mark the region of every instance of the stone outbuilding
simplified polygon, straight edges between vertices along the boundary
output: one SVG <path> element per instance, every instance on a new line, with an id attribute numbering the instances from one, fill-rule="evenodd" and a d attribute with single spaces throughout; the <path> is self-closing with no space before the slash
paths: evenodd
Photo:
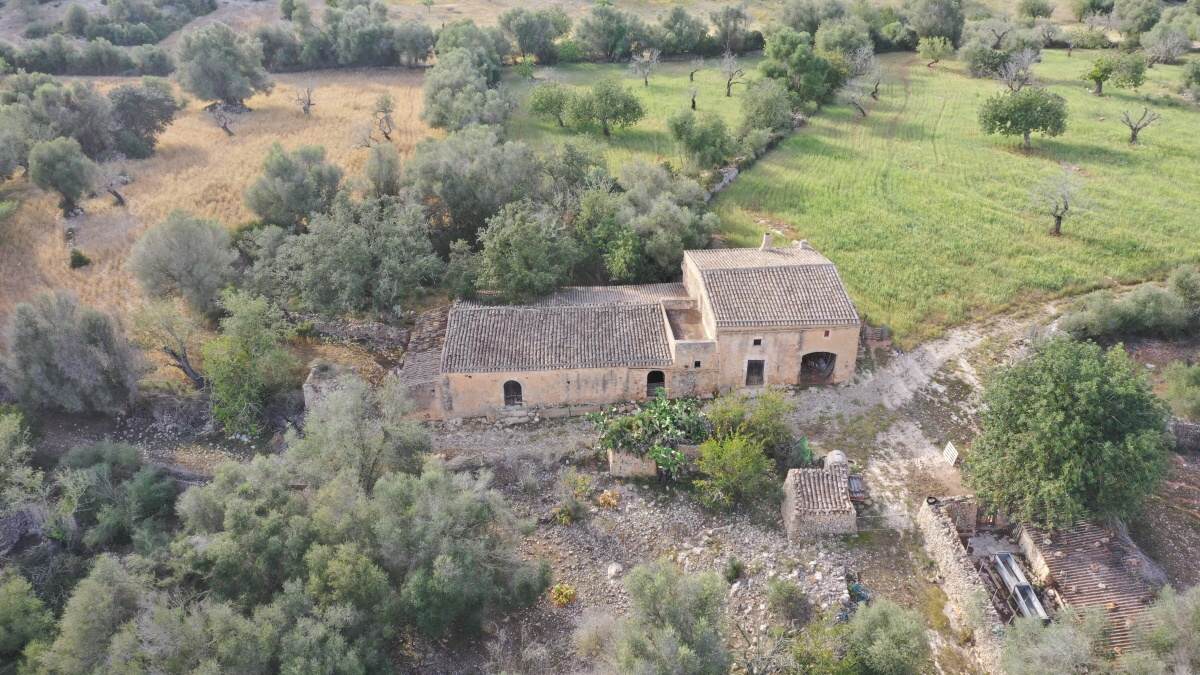
<path id="1" fill-rule="evenodd" d="M 461 300 L 450 308 L 440 340 L 429 340 L 423 350 L 411 348 L 399 375 L 429 418 L 561 416 L 593 411 L 614 402 L 645 400 L 663 389 L 668 396 L 706 396 L 737 389 L 844 382 L 854 375 L 861 321 L 834 265 L 805 242 L 773 248 L 768 237 L 760 248 L 685 251 L 681 283 L 568 288 L 526 305 L 493 305 Z"/>
<path id="2" fill-rule="evenodd" d="M 789 540 L 828 535 L 857 534 L 856 510 L 850 498 L 848 466 L 843 463 L 834 463 L 822 468 L 790 469 L 785 480 L 782 513 Z"/>

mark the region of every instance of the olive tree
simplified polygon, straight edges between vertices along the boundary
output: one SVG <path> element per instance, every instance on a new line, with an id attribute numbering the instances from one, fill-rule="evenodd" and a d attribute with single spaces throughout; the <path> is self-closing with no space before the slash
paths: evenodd
<path id="1" fill-rule="evenodd" d="M 791 103 L 786 87 L 775 79 L 766 78 L 753 83 L 747 90 L 746 95 L 742 97 L 741 102 L 744 129 L 767 129 L 773 131 L 785 131 L 791 129 L 793 121 Z"/>
<path id="2" fill-rule="evenodd" d="M 170 363 L 192 382 L 197 389 L 203 389 L 207 384 L 207 380 L 192 363 L 191 355 L 196 353 L 203 329 L 199 322 L 189 313 L 181 311 L 172 300 L 159 300 L 147 303 L 136 310 L 132 317 L 131 335 L 136 343 L 147 351 L 157 350 L 170 359 Z"/>
<path id="3" fill-rule="evenodd" d="M 398 195 L 401 189 L 401 169 L 402 161 L 398 150 L 390 143 L 382 143 L 371 147 L 365 168 L 365 172 L 369 185 L 369 194 L 376 197 Z"/>
<path id="4" fill-rule="evenodd" d="M 15 568 L 0 569 L 0 657 L 11 663 L 15 662 L 26 645 L 33 641 L 49 638 L 54 625 L 53 616 L 34 592 L 32 585 Z"/>
<path id="5" fill-rule="evenodd" d="M 182 211 L 173 211 L 163 223 L 153 227 L 140 237 L 133 247 L 127 264 L 145 292 L 154 297 L 173 295 L 181 296 L 191 308 L 203 314 L 212 315 L 218 310 L 219 293 L 235 278 L 233 265 L 237 258 L 228 231 L 217 222 L 194 217 Z"/>
<path id="6" fill-rule="evenodd" d="M 168 82 L 159 78 L 147 77 L 138 85 L 122 84 L 109 92 L 108 97 L 111 103 L 112 117 L 115 128 L 114 144 L 126 157 L 145 158 L 153 153 L 158 137 L 170 124 L 182 106 L 173 93 Z"/>
<path id="7" fill-rule="evenodd" d="M 1078 178 L 1068 169 L 1064 168 L 1062 172 L 1047 178 L 1034 187 L 1031 193 L 1031 204 L 1034 210 L 1053 219 L 1053 226 L 1050 232 L 1051 236 L 1060 236 L 1064 219 L 1073 212 L 1081 210 L 1079 202 L 1082 185 Z"/>
<path id="8" fill-rule="evenodd" d="M 548 82 L 535 87 L 529 97 L 529 111 L 534 115 L 555 120 L 559 127 L 566 127 L 565 121 L 573 95 L 569 87 L 560 83 Z"/>
<path id="9" fill-rule="evenodd" d="M 1194 586 L 1181 594 L 1167 585 L 1148 613 L 1148 620 L 1140 624 L 1141 637 L 1152 652 L 1176 673 L 1194 672 L 1200 668 L 1200 586 Z"/>
<path id="10" fill-rule="evenodd" d="M 921 38 L 918 44 L 917 49 L 918 54 L 924 59 L 928 61 L 927 67 L 931 68 L 940 61 L 953 55 L 954 51 L 953 45 L 948 38 L 940 36 L 931 36 Z"/>
<path id="11" fill-rule="evenodd" d="M 723 163 L 732 152 L 733 143 L 723 119 L 713 114 L 698 115 L 688 108 L 668 118 L 668 125 L 671 135 L 691 164 L 701 169 L 708 169 Z"/>
<path id="12" fill-rule="evenodd" d="M 391 377 L 378 389 L 374 389 L 359 377 L 348 374 L 341 376 L 306 414 L 302 433 L 290 430 L 286 439 L 288 459 L 311 485 L 321 486 L 343 470 L 350 470 L 362 489 L 369 493 L 381 477 L 391 472 L 416 472 L 420 470 L 423 455 L 431 449 L 431 436 L 419 422 L 405 418 L 411 409 L 401 384 Z"/>
<path id="13" fill-rule="evenodd" d="M 511 109 L 510 103 L 500 91 L 489 87 L 486 75 L 477 62 L 476 52 L 465 49 L 457 49 L 447 54 L 440 55 L 438 61 L 426 76 L 423 88 L 424 104 L 422 119 L 432 126 L 452 130 L 459 130 L 473 124 L 499 124 L 504 122 Z"/>
<path id="14" fill-rule="evenodd" d="M 934 37 L 945 37 L 951 44 L 958 44 L 965 24 L 962 4 L 956 0 L 909 0 L 904 4 L 903 13 L 907 18 L 908 23 L 919 38 Z"/>
<path id="15" fill-rule="evenodd" d="M 1164 19 L 1141 37 L 1140 42 L 1152 63 L 1173 64 L 1190 51 L 1192 42 L 1191 37 L 1186 29 L 1180 26 L 1167 24 Z"/>
<path id="16" fill-rule="evenodd" d="M 531 10 L 519 7 L 508 10 L 499 16 L 499 25 L 512 36 L 522 57 L 535 55 L 541 64 L 553 64 L 557 59 L 557 48 L 555 41 L 570 31 L 571 20 L 560 7 L 543 10 Z"/>
<path id="17" fill-rule="evenodd" d="M 308 231 L 288 238 L 278 248 L 271 263 L 272 275 L 280 284 L 284 297 L 294 299 L 302 309 L 330 314 L 364 311 L 398 314 L 425 290 L 433 287 L 442 275 L 443 264 L 434 252 L 421 206 L 396 197 L 378 197 L 356 202 L 340 197 L 329 214 L 316 214 L 309 223 Z"/>
<path id="18" fill-rule="evenodd" d="M 1124 516 L 1136 511 L 1144 497 L 1151 493 L 1165 472 L 1166 450 L 1163 435 L 1168 412 L 1120 346 L 1106 351 L 1094 344 L 1059 338 L 1037 345 L 1030 356 L 998 373 L 985 391 L 986 405 L 981 422 L 982 430 L 966 460 L 967 478 L 983 501 L 1024 521 L 1054 527 L 1067 525 L 1084 516 Z"/>
<path id="19" fill-rule="evenodd" d="M 266 223 L 298 229 L 315 213 L 327 212 L 338 190 L 342 177 L 342 169 L 325 161 L 325 149 L 320 146 L 302 146 L 291 152 L 285 151 L 280 143 L 274 143 L 268 152 L 263 164 L 263 175 L 247 188 L 245 194 L 246 205 Z"/>
<path id="20" fill-rule="evenodd" d="M 227 24 L 214 23 L 185 33 L 181 39 L 178 52 L 178 79 L 185 90 L 202 99 L 220 101 L 233 106 L 242 106 L 244 100 L 257 92 L 270 92 L 272 83 L 263 67 L 261 48 L 246 36 L 235 33 Z"/>
<path id="21" fill-rule="evenodd" d="M 118 413 L 128 408 L 136 394 L 140 363 L 138 355 L 127 341 L 120 325 L 111 316 L 79 304 L 74 297 L 63 291 L 41 294 L 29 302 L 18 304 L 9 317 L 6 333 L 6 357 L 3 372 L 7 386 L 21 400 L 31 407 L 57 408 L 70 412 L 93 412 Z"/>
<path id="22" fill-rule="evenodd" d="M 28 171 L 30 180 L 40 188 L 56 192 L 60 195 L 59 206 L 64 216 L 69 217 L 77 211 L 79 199 L 91 189 L 94 183 L 97 171 L 96 165 L 84 155 L 79 143 L 75 139 L 62 137 L 51 140 L 38 142 L 29 150 Z"/>
<path id="23" fill-rule="evenodd" d="M 648 87 L 648 83 L 649 77 L 658 66 L 660 62 L 660 50 L 651 48 L 643 50 L 633 55 L 630 62 L 630 69 L 635 75 L 643 80 L 644 86 Z"/>
<path id="24" fill-rule="evenodd" d="M 613 127 L 623 128 L 637 123 L 644 117 L 645 111 L 638 98 L 615 80 L 607 77 L 594 84 L 590 90 L 574 97 L 569 108 L 569 116 L 577 123 L 586 125 L 593 124 L 598 125 L 605 137 L 609 137 Z"/>
<path id="25" fill-rule="evenodd" d="M 1044 89 L 1029 87 L 1019 91 L 997 94 L 989 98 L 980 109 L 979 118 L 982 129 L 986 134 L 1017 135 L 1023 137 L 1023 148 L 1031 148 L 1031 133 L 1038 132 L 1051 137 L 1060 135 L 1066 130 L 1067 110 L 1065 98 Z"/>
<path id="26" fill-rule="evenodd" d="M 1161 115 L 1156 112 L 1151 111 L 1145 106 L 1140 116 L 1135 120 L 1129 111 L 1123 111 L 1121 121 L 1130 130 L 1129 143 L 1134 144 L 1138 142 L 1140 132 L 1161 119 Z"/>
<path id="27" fill-rule="evenodd" d="M 524 302 L 554 291 L 569 279 L 576 255 L 574 241 L 556 214 L 529 202 L 518 202 L 506 205 L 488 221 L 487 227 L 480 234 L 482 253 L 479 263 L 478 284 L 483 288 L 496 291 L 505 302 Z"/>

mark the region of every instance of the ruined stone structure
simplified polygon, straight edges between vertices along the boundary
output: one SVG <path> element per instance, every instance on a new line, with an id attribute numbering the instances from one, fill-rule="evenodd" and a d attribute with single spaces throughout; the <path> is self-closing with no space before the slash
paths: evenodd
<path id="1" fill-rule="evenodd" d="M 970 631 L 972 635 L 972 654 L 984 673 L 999 673 L 1004 631 L 1002 620 L 990 599 L 990 595 L 960 538 L 962 533 L 974 531 L 978 514 L 977 505 L 972 497 L 948 497 L 924 502 L 918 511 L 916 522 L 922 534 L 926 552 L 937 565 L 942 584 L 955 625 Z"/>
<path id="2" fill-rule="evenodd" d="M 1137 646 L 1137 625 L 1145 620 L 1145 613 L 1166 580 L 1164 572 L 1136 546 L 1120 523 L 1104 524 L 1081 520 L 1067 529 L 1049 530 L 1025 524 L 1020 527 L 1018 541 L 1037 579 L 1047 586 L 1047 593 L 1061 606 L 1079 609 L 1095 608 L 1103 612 L 1107 623 L 1104 637 L 1109 647 L 1119 653 Z"/>
<path id="3" fill-rule="evenodd" d="M 567 288 L 530 304 L 503 306 L 461 301 L 450 307 L 442 338 L 422 350 L 410 349 L 400 376 L 429 418 L 560 416 L 587 412 L 615 402 L 646 399 L 662 388 L 669 396 L 707 396 L 734 389 L 843 382 L 854 374 L 861 322 L 834 265 L 804 242 L 785 247 L 772 247 L 768 237 L 759 249 L 723 249 L 686 251 L 682 266 L 682 282 L 647 285 Z"/>
<path id="4" fill-rule="evenodd" d="M 817 536 L 857 533 L 856 509 L 850 499 L 848 467 L 843 463 L 834 463 L 822 468 L 790 469 L 784 484 L 782 512 L 789 540 L 795 540 Z"/>

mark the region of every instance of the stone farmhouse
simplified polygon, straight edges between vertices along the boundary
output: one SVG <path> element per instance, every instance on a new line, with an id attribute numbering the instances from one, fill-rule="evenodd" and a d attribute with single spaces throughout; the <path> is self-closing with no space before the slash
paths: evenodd
<path id="1" fill-rule="evenodd" d="M 708 396 L 732 390 L 791 385 L 841 383 L 854 374 L 860 333 L 860 319 L 834 265 L 805 242 L 774 248 L 768 235 L 760 247 L 685 251 L 681 282 L 644 285 L 566 288 L 530 304 L 501 306 L 460 300 L 451 307 L 435 340 L 424 340 L 424 351 L 411 349 L 399 376 L 420 408 L 429 419 L 484 417 L 563 416 L 591 411 L 615 402 L 647 399 L 663 388 L 668 396 Z"/>

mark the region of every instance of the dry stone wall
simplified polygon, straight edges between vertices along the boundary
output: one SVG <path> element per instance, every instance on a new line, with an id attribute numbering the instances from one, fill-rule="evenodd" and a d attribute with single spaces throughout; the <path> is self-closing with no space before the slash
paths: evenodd
<path id="1" fill-rule="evenodd" d="M 926 502 L 921 505 L 917 517 L 917 523 L 923 534 L 925 549 L 938 566 L 943 581 L 942 586 L 949 600 L 956 624 L 973 632 L 973 654 L 980 667 L 989 674 L 1001 674 L 1000 660 L 1004 630 L 1002 621 L 989 599 L 989 595 L 960 540 L 954 520 L 939 507 Z M 954 498 L 961 502 L 965 498 Z"/>

